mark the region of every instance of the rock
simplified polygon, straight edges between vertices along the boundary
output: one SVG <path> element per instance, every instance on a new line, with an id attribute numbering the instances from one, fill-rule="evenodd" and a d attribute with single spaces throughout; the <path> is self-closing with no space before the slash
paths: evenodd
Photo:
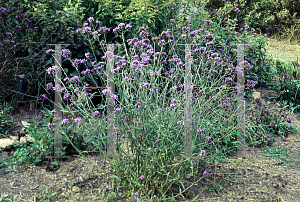
<path id="1" fill-rule="evenodd" d="M 25 143 L 27 142 L 25 141 L 28 141 L 32 143 L 33 142 L 35 142 L 35 139 L 30 136 L 29 136 L 27 133 L 25 137 L 21 137 L 20 140 L 20 142 Z"/>
<path id="2" fill-rule="evenodd" d="M 253 99 L 252 103 L 259 102 L 260 100 L 260 92 L 253 92 L 252 97 Z"/>
<path id="3" fill-rule="evenodd" d="M 0 148 L 3 150 L 10 149 L 15 143 L 15 141 L 11 139 L 1 139 L 0 142 Z"/>
<path id="4" fill-rule="evenodd" d="M 260 98 L 260 92 L 253 92 L 252 97 L 254 98 L 252 99 L 259 98 Z"/>
<path id="5" fill-rule="evenodd" d="M 30 136 L 27 134 L 26 133 L 26 137 L 21 137 L 20 140 L 18 136 L 10 136 L 10 138 L 0 139 L 0 148 L 3 150 L 8 150 L 12 148 L 13 146 L 13 145 L 17 144 L 21 142 L 22 143 L 26 143 L 27 141 L 32 142 L 33 142 L 36 140 Z"/>
<path id="6" fill-rule="evenodd" d="M 32 143 L 33 142 L 35 142 L 35 139 L 27 134 L 25 134 L 25 137 L 13 136 L 8 137 L 10 138 L 4 138 L 0 139 L 0 148 L 3 150 L 8 150 L 12 148 L 13 146 L 13 145 L 17 144 L 21 142 L 22 143 L 26 143 L 28 141 Z M 23 132 L 23 133 L 27 133 L 28 132 L 24 131 L 24 127 L 27 128 L 29 127 L 29 124 L 27 122 L 23 121 L 22 120 L 22 124 L 25 126 L 21 129 Z"/>
<path id="7" fill-rule="evenodd" d="M 72 191 L 75 193 L 77 193 L 81 191 L 79 187 L 75 186 L 72 188 Z"/>

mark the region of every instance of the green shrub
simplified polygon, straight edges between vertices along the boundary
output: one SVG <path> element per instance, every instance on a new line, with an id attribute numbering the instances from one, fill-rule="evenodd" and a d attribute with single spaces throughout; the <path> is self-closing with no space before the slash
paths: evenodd
<path id="1" fill-rule="evenodd" d="M 206 3 L 206 11 L 212 10 L 209 13 L 210 19 L 214 17 L 217 13 L 221 13 L 225 18 L 237 18 L 239 23 L 238 30 L 245 25 L 248 25 L 261 33 L 267 33 L 272 35 L 276 33 L 277 34 L 283 35 L 283 37 L 291 36 L 291 38 L 295 39 L 300 40 L 296 33 L 300 32 L 299 28 L 300 20 L 299 14 L 300 10 L 300 6 L 299 1 L 289 0 L 282 1 L 268 0 L 233 0 L 229 1 L 217 0 L 207 0 Z M 237 13 L 234 11 L 237 7 L 241 12 Z M 298 31 L 295 30 L 298 28 Z"/>
<path id="2" fill-rule="evenodd" d="M 274 81 L 270 83 L 272 90 L 271 92 L 275 92 L 278 96 L 269 97 L 271 98 L 284 101 L 288 103 L 290 109 L 291 109 L 293 113 L 294 111 L 299 113 L 300 111 L 300 86 L 299 71 L 298 69 L 294 69 L 291 65 L 282 64 L 279 60 L 276 60 L 276 66 L 277 72 L 278 70 L 277 76 L 279 76 L 279 80 L 278 82 L 274 82 Z"/>
<path id="3" fill-rule="evenodd" d="M 7 136 L 8 133 L 12 132 L 12 128 L 11 123 L 13 123 L 12 118 L 5 113 L 10 110 L 13 107 L 8 107 L 7 103 L 3 102 L 5 103 L 0 103 L 0 139 L 2 135 L 3 136 Z"/>

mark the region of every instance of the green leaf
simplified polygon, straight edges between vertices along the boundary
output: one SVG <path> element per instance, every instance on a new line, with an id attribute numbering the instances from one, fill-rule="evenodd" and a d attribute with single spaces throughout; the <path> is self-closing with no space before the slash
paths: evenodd
<path id="1" fill-rule="evenodd" d="M 85 41 L 82 42 L 87 46 L 88 46 L 88 43 Z"/>
<path id="2" fill-rule="evenodd" d="M 56 16 L 56 12 L 54 10 L 50 10 L 50 13 L 54 16 Z"/>
<path id="3" fill-rule="evenodd" d="M 49 64 L 53 63 L 53 58 L 51 58 L 48 60 L 47 61 L 45 65 L 46 66 Z"/>
<path id="4" fill-rule="evenodd" d="M 47 21 L 48 22 L 50 22 L 51 21 L 49 17 L 49 16 L 46 15 L 45 18 Z"/>
<path id="5" fill-rule="evenodd" d="M 100 55 L 100 51 L 96 50 L 95 51 L 97 56 Z"/>
<path id="6" fill-rule="evenodd" d="M 69 74 L 73 77 L 76 76 L 78 76 L 77 73 L 78 72 L 74 70 L 74 71 Z"/>
<path id="7" fill-rule="evenodd" d="M 78 54 L 78 57 L 82 58 L 80 57 L 83 57 L 83 51 L 79 51 L 81 52 L 78 52 L 77 56 Z"/>
<path id="8" fill-rule="evenodd" d="M 122 19 L 122 15 L 119 13 L 114 16 L 116 19 Z"/>
<path id="9" fill-rule="evenodd" d="M 86 9 L 86 7 L 80 7 L 79 12 Z"/>
<path id="10" fill-rule="evenodd" d="M 68 71 L 68 68 L 63 68 L 66 73 L 68 73 L 69 69 Z"/>
<path id="11" fill-rule="evenodd" d="M 62 15 L 60 14 L 59 13 L 56 17 L 55 21 L 61 21 L 61 19 Z"/>
<path id="12" fill-rule="evenodd" d="M 92 67 L 92 63 L 88 61 L 87 64 L 88 67 Z"/>
<path id="13" fill-rule="evenodd" d="M 90 48 L 86 47 L 84 48 L 84 52 L 88 53 L 90 50 Z"/>

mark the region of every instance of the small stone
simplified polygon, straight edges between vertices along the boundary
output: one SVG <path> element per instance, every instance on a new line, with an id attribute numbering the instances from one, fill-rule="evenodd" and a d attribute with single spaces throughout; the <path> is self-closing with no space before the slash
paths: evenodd
<path id="1" fill-rule="evenodd" d="M 16 140 L 17 142 L 19 138 L 17 137 L 19 136 L 10 136 L 10 139 L 16 142 Z"/>
<path id="2" fill-rule="evenodd" d="M 76 186 L 75 185 L 72 189 L 73 192 L 76 193 L 80 192 L 80 188 Z"/>
<path id="3" fill-rule="evenodd" d="M 8 139 L 3 139 L 1 140 L 0 141 L 0 146 L 2 150 L 11 148 L 14 143 L 14 140 Z"/>
<path id="4" fill-rule="evenodd" d="M 259 98 L 260 98 L 260 92 L 253 92 L 252 97 L 254 98 L 252 99 Z"/>

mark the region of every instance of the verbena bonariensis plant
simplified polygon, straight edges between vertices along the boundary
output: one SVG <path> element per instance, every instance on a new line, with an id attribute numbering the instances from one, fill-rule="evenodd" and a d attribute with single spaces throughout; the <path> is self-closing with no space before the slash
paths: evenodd
<path id="1" fill-rule="evenodd" d="M 150 42 L 146 28 L 139 28 L 141 40 L 137 38 L 127 39 L 127 43 L 133 47 L 127 50 L 123 33 L 132 27 L 128 24 L 121 23 L 113 31 L 123 39 L 125 49 L 118 53 L 126 56 L 121 57 L 107 52 L 103 59 L 113 55 L 116 67 L 114 71 L 114 84 L 123 88 L 120 94 L 114 96 L 116 103 L 115 121 L 117 125 L 115 134 L 108 134 L 114 137 L 117 150 L 123 158 L 115 159 L 109 163 L 115 171 L 113 177 L 106 179 L 115 181 L 112 190 L 116 193 L 121 193 L 113 199 L 122 197 L 127 198 L 162 199 L 169 195 L 177 199 L 192 185 L 186 186 L 186 179 L 198 174 L 203 175 L 196 183 L 210 174 L 206 171 L 206 161 L 219 160 L 226 155 L 235 153 L 236 143 L 235 117 L 236 103 L 235 89 L 236 67 L 228 63 L 230 59 L 226 58 L 230 50 L 226 43 L 217 44 L 222 36 L 232 29 L 235 21 L 228 21 L 227 32 L 218 27 L 217 23 L 211 23 L 198 15 L 198 24 L 193 26 L 202 27 L 206 22 L 210 31 L 201 29 L 189 32 L 190 28 L 182 26 L 182 32 L 178 38 L 174 36 L 176 31 L 175 20 L 170 20 L 172 27 L 157 37 L 152 37 L 153 47 Z M 66 86 L 63 82 L 63 99 L 72 103 L 62 107 L 62 111 L 71 113 L 74 117 L 77 108 L 89 124 L 80 124 L 80 118 L 75 119 L 76 124 L 72 125 L 71 120 L 64 119 L 62 123 L 63 127 L 62 133 L 65 135 L 76 127 L 91 133 L 82 135 L 85 140 L 101 151 L 105 151 L 105 141 L 106 133 L 104 112 L 101 117 L 99 111 L 108 105 L 97 108 L 90 102 L 90 97 L 85 96 L 86 103 L 75 102 L 77 96 L 87 95 L 86 90 L 80 90 L 80 76 L 62 79 L 70 83 Z M 184 118 L 184 92 L 183 84 L 185 68 L 184 63 L 178 55 L 183 55 L 182 50 L 184 46 L 174 50 L 174 45 L 179 43 L 190 44 L 198 44 L 192 51 L 193 63 L 193 71 L 192 82 L 204 88 L 197 89 L 199 94 L 193 95 L 192 119 L 193 131 L 193 157 L 198 155 L 199 159 L 177 158 L 183 154 L 184 132 L 183 122 Z M 86 37 L 92 36 L 99 42 L 100 35 L 111 30 L 105 27 L 93 32 L 91 26 L 94 20 L 91 16 L 81 29 L 76 30 Z M 102 79 L 106 77 L 105 62 L 92 61 L 94 69 L 87 69 L 81 72 L 84 76 L 89 76 L 92 80 L 95 75 Z M 70 59 L 78 72 L 76 65 L 92 60 L 94 53 L 85 53 L 86 59 L 80 59 L 71 60 L 71 52 L 67 49 L 62 49 L 62 56 Z M 244 61 L 238 65 L 244 65 L 246 74 L 253 68 L 248 62 Z M 126 152 L 120 147 L 125 142 L 130 144 L 130 151 Z M 169 64 L 169 72 L 165 72 L 165 77 L 160 73 L 164 66 Z M 46 70 L 50 74 L 55 73 L 58 67 L 54 66 Z M 98 92 L 103 96 L 110 91 L 106 89 Z M 53 83 L 49 83 L 46 88 L 55 90 Z M 254 81 L 248 81 L 249 88 L 254 88 Z M 55 123 L 49 123 L 49 129 L 53 131 Z M 167 78 L 166 82 L 161 82 L 162 77 Z M 249 38 L 243 38 L 246 45 Z M 214 50 L 216 46 L 221 47 L 218 51 Z M 251 125 L 251 121 L 246 120 L 246 124 Z M 76 90 L 67 91 L 72 87 Z M 100 44 L 106 44 L 103 39 Z M 164 53 L 163 48 L 169 48 Z M 175 184 L 180 189 L 174 189 Z M 134 121 L 133 126 L 128 123 Z M 166 59 L 169 54 L 172 58 Z M 231 40 L 237 40 L 236 36 Z M 46 99 L 46 95 L 40 95 Z M 51 48 L 48 53 L 53 52 Z M 170 97 L 166 97 L 168 92 Z M 149 58 L 153 55 L 153 59 Z"/>

